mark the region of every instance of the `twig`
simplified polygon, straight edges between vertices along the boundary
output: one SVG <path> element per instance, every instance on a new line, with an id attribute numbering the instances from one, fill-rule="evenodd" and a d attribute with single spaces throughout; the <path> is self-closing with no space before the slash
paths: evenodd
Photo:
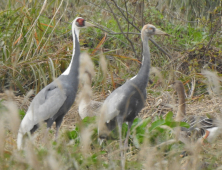
<path id="1" fill-rule="evenodd" d="M 128 37 L 128 36 L 125 35 L 127 34 L 124 34 L 119 22 L 118 19 L 117 19 L 115 14 L 110 6 L 109 2 L 106 0 L 105 0 L 107 5 L 108 5 L 108 6 L 114 17 L 116 21 L 121 32 L 124 36 L 129 42 L 131 45 L 133 51 L 135 55 L 136 56 L 137 56 L 134 46 L 132 42 Z"/>
<path id="2" fill-rule="evenodd" d="M 100 6 L 100 5 L 87 1 L 89 0 L 83 0 L 87 3 L 89 3 L 95 6 L 96 7 L 108 12 L 110 13 L 112 12 L 108 10 L 103 7 Z M 122 18 L 120 15 L 116 14 L 118 16 Z"/>
<path id="3" fill-rule="evenodd" d="M 111 31 L 109 31 L 100 27 L 102 26 L 100 24 L 99 27 L 97 23 L 96 27 L 112 35 L 116 35 L 123 34 L 128 40 L 129 38 L 124 34 L 129 34 L 140 35 L 140 33 L 130 32 L 124 32 L 118 33 Z M 154 45 L 158 47 L 159 51 L 160 50 L 171 59 L 172 59 L 172 56 L 168 53 L 162 48 L 151 38 L 148 39 L 154 44 Z"/>
<path id="4" fill-rule="evenodd" d="M 192 82 L 191 85 L 192 83 L 191 88 L 190 96 L 188 96 L 192 99 L 194 92 L 196 83 L 195 78 L 195 77 L 192 78 Z"/>
<path id="5" fill-rule="evenodd" d="M 127 17 L 126 15 L 127 19 L 128 17 L 128 13 L 127 4 L 126 0 L 124 0 L 124 1 L 126 12 Z M 127 32 L 129 32 L 129 22 L 127 22 Z M 127 36 L 128 38 L 128 33 Z"/>
<path id="6" fill-rule="evenodd" d="M 144 24 L 144 20 L 143 16 L 144 12 L 144 0 L 142 1 L 142 5 L 141 9 L 142 7 L 141 11 L 141 15 L 142 27 Z"/>
<path id="7" fill-rule="evenodd" d="M 171 11 L 170 13 L 167 9 L 167 11 L 170 16 L 171 17 L 178 20 L 181 20 L 188 23 L 198 23 L 198 21 L 188 21 L 182 18 L 175 17 L 172 13 L 171 15 Z"/>
<path id="8" fill-rule="evenodd" d="M 150 41 L 155 45 L 165 54 L 171 59 L 172 59 L 172 56 L 169 54 L 156 43 L 153 39 L 149 38 Z"/>
<path id="9" fill-rule="evenodd" d="M 122 33 L 111 32 L 101 28 L 102 27 L 96 27 L 112 35 L 116 35 L 125 34 L 129 34 L 140 35 L 140 33 L 130 32 L 120 32 Z"/>
<path id="10" fill-rule="evenodd" d="M 141 30 L 132 23 L 134 22 L 129 21 L 129 20 L 122 11 L 120 7 L 118 6 L 114 0 L 113 1 L 114 4 L 121 13 L 122 15 L 128 23 L 130 23 L 133 27 L 139 31 Z M 107 2 L 107 1 L 106 0 L 106 2 Z M 110 6 L 109 5 L 109 7 L 110 7 Z M 135 16 L 134 15 L 134 17 L 135 17 Z"/>
<path id="11" fill-rule="evenodd" d="M 205 56 L 207 52 L 208 51 L 211 44 L 214 36 L 218 30 L 222 25 L 222 24 L 218 24 L 214 31 L 211 35 L 211 39 L 210 39 L 209 43 L 208 43 L 203 55 L 204 61 L 204 66 L 205 64 Z M 218 21 L 219 23 L 219 20 Z"/>

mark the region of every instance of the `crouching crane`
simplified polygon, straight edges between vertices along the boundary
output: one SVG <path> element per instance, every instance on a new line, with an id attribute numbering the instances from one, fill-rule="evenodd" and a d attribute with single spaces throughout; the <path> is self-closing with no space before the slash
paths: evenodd
<path id="1" fill-rule="evenodd" d="M 47 128 L 50 128 L 55 121 L 56 123 L 56 132 L 55 136 L 57 139 L 59 128 L 62 122 L 64 116 L 68 111 L 72 105 L 74 103 L 78 87 L 79 62 L 80 54 L 79 35 L 80 29 L 87 27 L 94 26 L 93 24 L 86 22 L 83 18 L 79 17 L 72 22 L 73 47 L 73 52 L 71 61 L 67 69 L 56 79 L 40 91 L 35 97 L 31 103 L 25 116 L 22 121 L 18 132 L 17 141 L 17 148 L 20 149 L 22 148 L 22 141 L 23 137 L 27 132 L 31 132 L 31 135 L 38 127 L 40 122 L 47 121 Z"/>
<path id="2" fill-rule="evenodd" d="M 176 80 L 172 85 L 172 86 L 177 93 L 178 97 L 178 110 L 176 116 L 176 120 L 178 121 L 182 121 L 187 123 L 191 126 L 189 128 L 181 127 L 181 131 L 180 133 L 179 140 L 180 140 L 185 143 L 192 143 L 190 142 L 201 140 L 203 144 L 203 142 L 204 138 L 205 139 L 209 142 L 214 142 L 215 140 L 221 132 L 221 128 L 219 125 L 221 124 L 220 119 L 212 118 L 212 119 L 205 116 L 189 115 L 188 117 L 186 114 L 186 106 L 185 101 L 186 99 L 184 86 L 182 82 L 178 80 Z"/>

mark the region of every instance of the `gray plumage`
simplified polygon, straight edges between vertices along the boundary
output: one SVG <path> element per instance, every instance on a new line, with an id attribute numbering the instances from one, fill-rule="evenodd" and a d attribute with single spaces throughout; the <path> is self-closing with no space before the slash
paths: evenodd
<path id="1" fill-rule="evenodd" d="M 79 67 L 80 48 L 79 43 L 79 33 L 80 29 L 89 26 L 93 26 L 92 24 L 88 23 L 82 18 L 79 17 L 74 20 L 72 24 L 73 44 L 73 52 L 72 59 L 69 66 L 64 73 L 55 80 L 40 91 L 35 97 L 31 103 L 26 114 L 21 123 L 18 134 L 17 141 L 17 145 L 18 149 L 22 149 L 22 139 L 24 134 L 28 132 L 33 133 L 38 127 L 40 122 L 46 121 L 49 129 L 55 121 L 56 123 L 56 136 L 57 138 L 59 128 L 62 122 L 64 116 L 68 111 L 74 102 L 76 95 L 78 87 L 79 79 L 78 81 Z"/>
<path id="2" fill-rule="evenodd" d="M 150 51 L 148 43 L 149 36 L 156 34 L 166 34 L 156 28 L 150 24 L 145 25 L 141 31 L 141 36 L 143 44 L 143 60 L 142 65 L 137 75 L 132 78 L 119 87 L 110 94 L 106 99 L 101 109 L 101 113 L 98 128 L 98 133 L 100 139 L 106 138 L 109 134 L 111 130 L 113 130 L 116 126 L 117 123 L 119 128 L 120 146 L 120 150 L 124 149 L 123 148 L 122 139 L 122 126 L 123 122 L 128 122 L 128 128 L 127 135 L 125 141 L 124 148 L 126 148 L 128 144 L 128 140 L 130 132 L 130 129 L 134 119 L 138 114 L 144 106 L 146 98 L 146 87 L 148 82 L 150 66 Z M 121 161 L 123 170 L 124 164 L 123 158 Z M 121 152 L 121 159 L 124 156 L 122 150 Z"/>
<path id="3" fill-rule="evenodd" d="M 176 116 L 176 120 L 185 122 L 189 124 L 190 126 L 189 128 L 181 127 L 181 141 L 185 143 L 186 143 L 191 140 L 196 141 L 202 137 L 206 139 L 210 142 L 212 142 L 216 138 L 219 133 L 219 129 L 221 129 L 217 126 L 219 125 L 219 121 L 215 119 L 211 119 L 205 116 L 198 116 L 194 115 L 186 116 L 185 94 L 185 92 L 184 87 L 182 82 L 178 80 L 176 80 L 172 85 L 172 86 L 176 91 L 178 95 L 179 101 L 178 111 Z"/>
<path id="4" fill-rule="evenodd" d="M 211 129 L 216 128 L 215 130 L 217 130 L 217 122 L 213 119 L 208 118 L 203 116 L 189 116 L 183 119 L 182 120 L 182 121 L 187 123 L 191 126 L 188 128 L 182 127 L 181 130 L 185 132 L 186 132 L 186 136 L 190 138 L 195 141 L 205 136 L 207 131 L 211 132 Z M 207 141 L 211 141 L 213 140 L 209 137 L 212 135 L 204 137 L 209 140 Z M 208 133 L 207 135 L 209 135 Z"/>
<path id="5" fill-rule="evenodd" d="M 100 112 L 100 109 L 103 103 L 98 101 L 90 100 L 92 99 L 86 99 L 84 98 L 80 101 L 78 109 L 80 117 L 82 118 L 80 119 L 83 119 L 88 116 L 89 117 L 98 116 Z"/>

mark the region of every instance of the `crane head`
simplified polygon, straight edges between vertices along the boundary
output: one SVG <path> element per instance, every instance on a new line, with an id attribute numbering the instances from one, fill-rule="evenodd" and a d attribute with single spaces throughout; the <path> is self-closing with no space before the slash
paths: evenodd
<path id="1" fill-rule="evenodd" d="M 90 23 L 86 21 L 85 20 L 85 19 L 81 17 L 77 17 L 73 22 L 74 25 L 75 23 L 75 27 L 79 28 L 94 27 L 95 25 Z"/>
<path id="2" fill-rule="evenodd" d="M 144 27 L 143 27 L 141 32 L 142 38 L 143 40 L 143 36 L 148 35 L 146 36 L 159 35 L 168 35 L 168 34 L 158 29 L 153 25 L 151 24 L 146 24 L 148 25 L 144 25 Z"/>

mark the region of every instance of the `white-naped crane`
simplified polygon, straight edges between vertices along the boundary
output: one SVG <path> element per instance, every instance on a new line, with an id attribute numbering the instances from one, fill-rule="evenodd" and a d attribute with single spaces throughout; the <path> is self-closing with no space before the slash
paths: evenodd
<path id="1" fill-rule="evenodd" d="M 79 72 L 80 48 L 79 41 L 79 34 L 81 29 L 84 28 L 94 26 L 94 25 L 86 21 L 81 17 L 77 17 L 72 23 L 73 47 L 73 52 L 71 61 L 67 69 L 56 79 L 44 88 L 35 96 L 30 105 L 27 112 L 20 125 L 17 138 L 17 148 L 22 150 L 22 143 L 24 134 L 29 133 L 30 131 L 31 135 L 38 127 L 40 122 L 47 122 L 47 128 L 50 128 L 55 121 L 56 123 L 56 132 L 55 137 L 57 138 L 60 125 L 61 125 L 64 115 L 68 112 L 73 103 L 74 103 L 78 87 L 79 82 L 78 78 Z"/>
<path id="2" fill-rule="evenodd" d="M 103 104 L 101 108 L 101 113 L 99 122 L 98 127 L 98 131 L 99 139 L 102 140 L 108 136 L 111 131 L 115 128 L 117 123 L 119 130 L 119 138 L 120 142 L 121 158 L 121 165 L 123 170 L 125 166 L 125 160 L 123 151 L 127 148 L 128 144 L 128 140 L 130 133 L 130 129 L 134 119 L 138 114 L 144 106 L 146 98 L 146 88 L 148 81 L 149 77 L 150 65 L 150 49 L 148 43 L 149 37 L 153 35 L 166 34 L 166 33 L 158 29 L 154 26 L 150 24 L 146 24 L 148 25 L 144 25 L 141 31 L 141 35 L 143 46 L 143 54 L 142 52 L 143 58 L 142 65 L 137 75 L 132 78 L 119 87 L 110 94 L 106 99 Z M 122 136 L 122 126 L 123 122 L 128 122 L 128 129 L 126 137 L 124 144 L 124 148 L 123 149 Z"/>

